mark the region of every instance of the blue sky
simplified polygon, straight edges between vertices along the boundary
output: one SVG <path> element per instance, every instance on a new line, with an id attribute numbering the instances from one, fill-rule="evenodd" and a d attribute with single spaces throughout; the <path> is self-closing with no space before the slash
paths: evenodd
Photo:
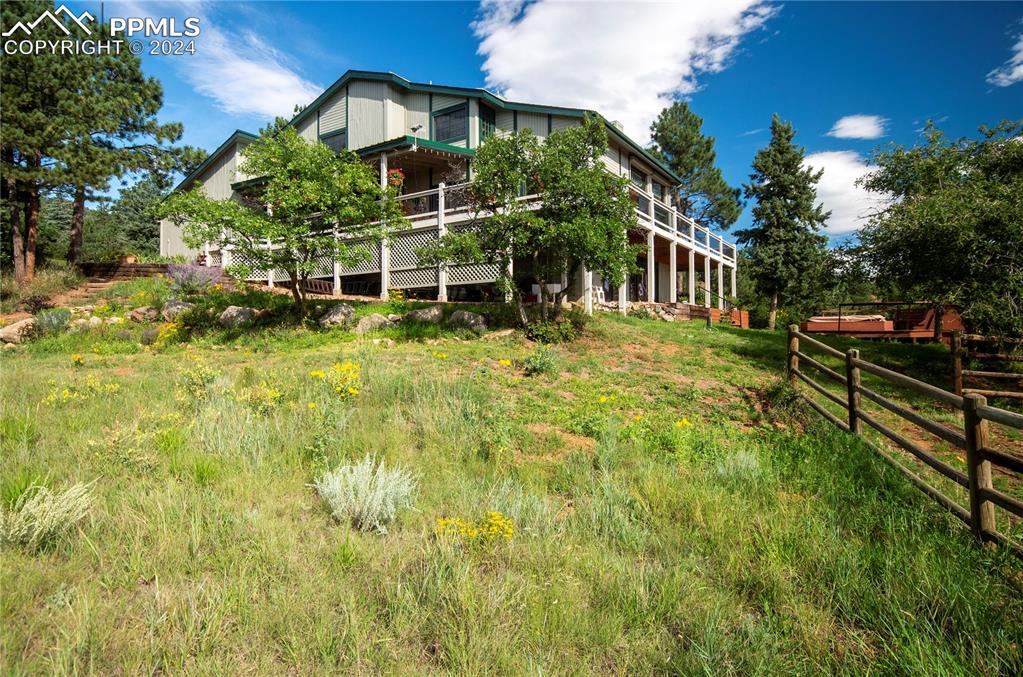
<path id="1" fill-rule="evenodd" d="M 593 108 L 623 123 L 637 141 L 647 142 L 646 126 L 673 97 L 685 97 L 705 120 L 704 130 L 716 138 L 720 167 L 735 186 L 747 180 L 753 154 L 768 141 L 767 128 L 774 112 L 793 123 L 813 165 L 826 171 L 818 195 L 833 215 L 828 232 L 837 240 L 846 239 L 861 222 L 872 201 L 852 184 L 866 170 L 869 151 L 885 143 L 914 143 L 928 117 L 954 136 L 975 134 L 979 124 L 1023 116 L 1023 3 L 807 3 L 767 4 L 742 0 L 684 3 L 561 3 L 539 0 L 527 3 L 397 2 L 105 2 L 105 16 L 200 16 L 202 29 L 195 56 L 144 57 L 144 69 L 164 82 L 164 118 L 185 123 L 185 142 L 212 150 L 237 127 L 254 132 L 276 113 L 288 115 L 295 103 L 307 103 L 349 68 L 392 71 L 412 80 L 466 86 L 485 86 L 519 100 Z M 99 2 L 67 4 L 100 15 Z M 748 209 L 737 227 L 748 224 Z"/>

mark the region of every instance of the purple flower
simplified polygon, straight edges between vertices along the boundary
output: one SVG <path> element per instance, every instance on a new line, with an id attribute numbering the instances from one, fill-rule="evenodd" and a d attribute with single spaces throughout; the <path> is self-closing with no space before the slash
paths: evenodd
<path id="1" fill-rule="evenodd" d="M 223 271 L 221 267 L 202 266 L 194 263 L 187 264 L 169 264 L 167 273 L 172 291 L 181 294 L 192 294 L 205 292 L 222 277 Z"/>

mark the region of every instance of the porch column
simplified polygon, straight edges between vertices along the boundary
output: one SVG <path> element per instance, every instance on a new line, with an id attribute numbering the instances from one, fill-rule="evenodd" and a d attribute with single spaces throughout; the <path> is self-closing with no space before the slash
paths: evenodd
<path id="1" fill-rule="evenodd" d="M 628 273 L 626 270 L 625 280 L 618 288 L 618 312 L 622 315 L 627 315 L 628 309 Z"/>
<path id="2" fill-rule="evenodd" d="M 438 234 L 438 238 L 443 238 L 446 234 L 445 211 L 446 206 L 445 201 L 445 183 L 441 181 L 438 185 L 438 210 L 437 214 Z M 448 298 L 447 279 L 447 272 L 445 263 L 441 262 L 438 267 L 437 273 L 438 285 L 438 302 L 447 302 Z"/>
<path id="3" fill-rule="evenodd" d="M 732 264 L 734 265 L 730 268 L 731 296 L 733 297 L 737 297 L 737 274 L 736 265 Z"/>
<path id="4" fill-rule="evenodd" d="M 711 281 L 711 271 L 709 250 L 704 259 L 704 288 L 705 292 L 704 297 L 705 297 L 704 302 L 705 307 L 710 308 L 711 306 L 711 293 L 710 289 Z"/>
<path id="5" fill-rule="evenodd" d="M 272 268 L 268 268 L 267 273 L 267 286 L 272 289 L 274 286 L 275 281 L 274 278 L 274 272 Z M 265 242 L 266 247 L 268 252 L 272 249 L 272 243 L 269 237 Z M 335 267 L 336 267 L 336 262 L 334 263 Z"/>
<path id="6" fill-rule="evenodd" d="M 695 269 L 695 250 L 691 248 L 688 251 L 688 271 L 687 275 L 688 297 L 688 305 L 695 305 L 696 274 Z"/>
<path id="7" fill-rule="evenodd" d="M 584 267 L 582 271 L 583 303 L 584 311 L 586 315 L 593 315 L 593 292 L 592 287 L 593 275 L 592 271 Z"/>
<path id="8" fill-rule="evenodd" d="M 388 289 L 390 285 L 390 247 L 386 239 L 382 239 L 380 245 L 380 272 L 381 286 L 380 297 L 383 301 L 388 299 Z M 381 153 L 379 163 L 379 174 L 380 186 L 382 193 L 387 190 L 387 179 L 388 161 L 385 153 Z"/>
<path id="9" fill-rule="evenodd" d="M 669 253 L 669 297 L 668 302 L 672 304 L 677 303 L 677 244 L 672 240 L 669 244 L 670 248 Z"/>
<path id="10" fill-rule="evenodd" d="M 647 301 L 651 303 L 655 302 L 656 297 L 655 280 L 655 269 L 656 265 L 654 252 L 655 242 L 655 234 L 651 223 L 651 229 L 647 234 L 647 269 L 646 273 L 647 281 Z"/>
<path id="11" fill-rule="evenodd" d="M 509 280 L 510 284 L 514 285 L 514 266 L 513 259 L 509 259 L 507 269 L 507 276 Z M 510 291 L 505 294 L 505 303 L 511 302 L 513 294 Z"/>
<path id="12" fill-rule="evenodd" d="M 717 264 L 717 282 L 718 306 L 720 310 L 724 310 L 724 293 L 723 270 L 723 262 L 718 261 Z"/>

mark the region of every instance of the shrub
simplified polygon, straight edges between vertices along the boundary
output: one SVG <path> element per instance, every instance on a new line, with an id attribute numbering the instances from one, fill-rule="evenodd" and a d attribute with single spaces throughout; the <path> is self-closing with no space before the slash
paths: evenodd
<path id="1" fill-rule="evenodd" d="M 222 267 L 203 266 L 193 263 L 168 265 L 168 275 L 171 291 L 184 296 L 205 293 L 222 277 Z"/>
<path id="2" fill-rule="evenodd" d="M 35 317 L 35 321 L 33 327 L 33 333 L 37 336 L 43 336 L 63 331 L 67 326 L 70 320 L 71 313 L 68 309 L 62 308 L 40 311 Z"/>
<path id="3" fill-rule="evenodd" d="M 527 376 L 542 375 L 549 375 L 557 372 L 559 359 L 558 353 L 554 350 L 545 346 L 539 346 L 528 356 L 523 361 L 524 370 Z"/>
<path id="4" fill-rule="evenodd" d="M 572 322 L 565 319 L 554 321 L 538 320 L 528 323 L 525 332 L 528 339 L 545 344 L 552 344 L 572 341 L 578 336 L 578 332 Z"/>
<path id="5" fill-rule="evenodd" d="M 218 373 L 203 362 L 197 360 L 192 367 L 182 370 L 176 389 L 177 400 L 187 404 L 196 405 L 209 399 Z"/>
<path id="6" fill-rule="evenodd" d="M 326 473 L 316 480 L 313 485 L 330 509 L 332 516 L 340 522 L 350 522 L 357 530 L 387 533 L 386 525 L 392 521 L 399 510 L 411 505 L 416 483 L 415 479 L 401 468 L 387 469 L 384 464 L 367 455 L 362 461 L 355 465 L 344 465 Z"/>
<path id="7" fill-rule="evenodd" d="M 0 506 L 0 540 L 5 545 L 19 546 L 34 551 L 51 545 L 75 526 L 87 514 L 92 502 L 91 484 L 77 483 L 63 493 L 54 493 L 44 486 L 34 485 L 20 495 L 10 509 Z"/>

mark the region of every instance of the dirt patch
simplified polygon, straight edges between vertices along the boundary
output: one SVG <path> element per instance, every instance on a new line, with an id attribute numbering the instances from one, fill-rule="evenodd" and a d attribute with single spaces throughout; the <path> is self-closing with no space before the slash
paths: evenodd
<path id="1" fill-rule="evenodd" d="M 588 454 L 592 453 L 595 449 L 597 443 L 594 439 L 566 432 L 555 426 L 544 423 L 533 423 L 525 426 L 526 430 L 537 436 L 555 436 L 561 439 L 562 445 L 560 449 L 555 452 L 546 454 L 519 454 L 524 459 L 556 462 L 562 460 L 574 451 L 581 450 Z"/>

